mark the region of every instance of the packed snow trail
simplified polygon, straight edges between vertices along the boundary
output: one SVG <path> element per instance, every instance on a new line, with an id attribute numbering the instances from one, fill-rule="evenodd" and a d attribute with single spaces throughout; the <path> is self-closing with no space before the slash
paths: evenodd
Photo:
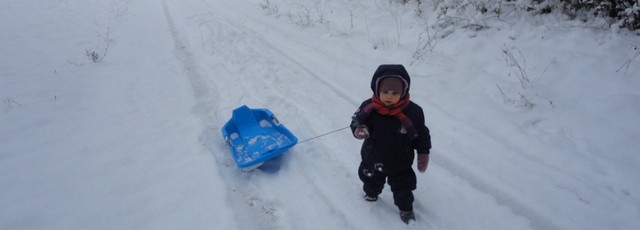
<path id="1" fill-rule="evenodd" d="M 362 1 L 317 1 L 107 0 L 76 2 L 23 0 L 6 2 L 0 14 L 0 30 L 13 32 L 0 34 L 0 74 L 4 80 L 0 87 L 0 147 L 0 229 L 434 229 L 638 229 L 640 208 L 637 159 L 638 121 L 640 101 L 638 67 L 632 64 L 622 74 L 614 71 L 628 59 L 625 45 L 637 40 L 612 34 L 600 35 L 583 28 L 519 27 L 501 25 L 488 31 L 454 30 L 437 41 L 439 46 L 421 60 L 411 58 L 416 38 L 425 34 L 412 5 Z M 359 103 L 372 94 L 369 87 L 372 72 L 381 63 L 404 63 L 412 76 L 411 99 L 423 107 L 434 145 L 428 171 L 419 176 L 414 205 L 417 221 L 407 226 L 401 222 L 388 186 L 377 203 L 364 202 L 357 172 L 361 141 L 354 139 L 347 129 L 298 144 L 278 158 L 247 174 L 237 169 L 219 130 L 240 105 L 268 108 L 302 141 L 346 126 Z M 529 99 L 551 98 L 527 112 L 506 103 L 495 85 L 505 90 L 518 89 L 519 83 L 505 77 L 504 52 L 520 50 L 527 55 L 528 72 L 544 75 Z M 315 3 L 326 3 L 326 19 L 315 26 L 301 25 L 299 20 Z M 104 58 L 92 62 L 86 55 L 97 49 Z M 598 63 L 597 70 L 585 63 Z M 537 66 L 548 66 L 541 74 Z"/>
<path id="2" fill-rule="evenodd" d="M 280 229 L 295 229 L 316 226 L 345 229 L 377 228 L 384 226 L 395 228 L 403 226 L 388 190 L 382 195 L 383 200 L 375 204 L 363 203 L 361 196 L 360 183 L 355 171 L 359 162 L 359 142 L 355 141 L 348 132 L 337 133 L 333 136 L 297 146 L 277 161 L 274 172 L 253 171 L 249 176 L 238 171 L 222 143 L 218 131 L 230 116 L 232 109 L 243 104 L 271 109 L 291 129 L 300 137 L 311 136 L 348 124 L 350 115 L 362 100 L 362 95 L 367 95 L 370 69 L 355 74 L 335 71 L 335 66 L 363 66 L 377 60 L 363 60 L 361 64 L 352 59 L 348 64 L 343 60 L 336 61 L 335 49 L 323 49 L 326 43 L 314 37 L 286 33 L 279 29 L 280 24 L 268 24 L 269 18 L 253 18 L 262 12 L 247 13 L 248 9 L 259 9 L 254 5 L 243 3 L 213 3 L 197 1 L 177 2 L 165 1 L 165 10 L 176 44 L 177 57 L 184 62 L 185 72 L 191 78 L 196 92 L 215 91 L 215 95 L 206 93 L 198 95 L 203 118 L 214 133 L 204 132 L 202 141 L 215 156 L 218 162 L 223 180 L 231 190 L 229 201 L 248 205 L 233 205 L 238 224 L 243 228 L 255 226 L 268 226 Z M 443 228 L 430 212 L 438 212 L 420 201 L 421 194 L 415 203 L 418 223 L 415 227 Z M 527 224 L 515 215 L 512 221 L 502 222 L 510 225 L 514 223 Z M 348 85 L 363 85 L 356 90 L 346 90 Z M 331 221 L 313 218 L 317 216 L 329 217 Z M 421 181 L 421 187 L 425 188 L 429 186 L 428 182 Z M 334 191 L 335 187 L 351 189 Z M 486 221 L 492 226 L 496 226 L 495 222 Z"/>
<path id="3" fill-rule="evenodd" d="M 202 107 L 206 107 L 201 114 L 210 128 L 203 135 L 202 141 L 216 157 L 218 161 L 223 180 L 232 192 L 229 200 L 235 203 L 233 211 L 236 215 L 237 222 L 242 229 L 270 226 L 274 229 L 296 229 L 317 226 L 355 229 L 341 211 L 337 209 L 340 205 L 331 200 L 320 190 L 333 186 L 316 182 L 315 178 L 321 170 L 308 170 L 318 167 L 314 164 L 305 163 L 302 168 L 297 168 L 303 176 L 281 178 L 255 171 L 251 174 L 240 173 L 231 160 L 227 148 L 218 141 L 222 139 L 219 133 L 221 126 L 230 116 L 232 109 L 244 103 L 267 107 L 275 111 L 291 111 L 287 114 L 277 114 L 281 120 L 300 121 L 299 117 L 291 117 L 301 113 L 290 99 L 297 98 L 289 92 L 266 88 L 270 86 L 277 87 L 282 84 L 297 84 L 291 80 L 299 79 L 301 73 L 287 72 L 287 68 L 276 69 L 282 64 L 277 61 L 279 56 L 286 60 L 292 60 L 260 39 L 259 35 L 244 28 L 235 19 L 216 16 L 220 11 L 203 1 L 196 1 L 194 5 L 185 12 L 204 10 L 203 14 L 198 14 L 189 21 L 196 28 L 183 27 L 191 30 L 179 32 L 172 26 L 173 35 L 176 42 L 176 53 L 184 63 L 186 74 L 191 76 L 194 87 L 210 87 L 209 91 L 215 91 L 217 95 L 225 95 L 230 100 L 221 100 L 205 94 L 199 96 Z M 197 63 L 217 63 L 222 64 L 204 72 L 209 75 L 197 72 Z M 165 11 L 170 25 L 174 24 L 174 17 L 168 9 L 180 9 L 182 3 L 168 7 L 169 3 L 165 3 Z M 277 164 L 282 164 L 286 167 L 272 166 L 278 175 L 286 171 L 289 157 L 285 156 Z M 318 223 L 313 223 L 317 214 L 299 216 L 312 213 L 321 213 L 321 216 L 334 216 L 329 224 L 323 220 Z M 202 76 L 210 76 L 210 85 L 203 84 Z M 192 48 L 185 45 L 190 42 L 203 45 Z M 181 36 L 197 35 L 188 41 Z M 204 50 L 204 53 L 192 54 L 193 50 Z M 252 92 L 252 89 L 265 89 L 260 92 Z M 308 93 L 296 89 L 297 93 Z M 294 63 L 293 68 L 301 69 Z M 294 154 L 298 151 L 292 151 L 288 154 Z M 321 207 L 317 204 L 329 204 Z M 297 207 L 293 209 L 281 207 Z M 301 124 L 308 123 L 302 120 Z"/>

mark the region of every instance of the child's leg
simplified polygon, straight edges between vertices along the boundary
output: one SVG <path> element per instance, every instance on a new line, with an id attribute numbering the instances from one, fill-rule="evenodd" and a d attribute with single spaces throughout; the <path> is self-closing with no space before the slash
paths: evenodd
<path id="1" fill-rule="evenodd" d="M 416 185 L 417 181 L 415 173 L 412 169 L 410 169 L 403 172 L 389 176 L 388 182 L 390 186 L 393 193 L 395 205 L 402 211 L 412 211 L 413 207 L 414 197 L 412 191 L 416 189 Z"/>
<path id="2" fill-rule="evenodd" d="M 373 197 L 377 197 L 382 191 L 384 187 L 386 176 L 382 173 L 373 169 L 373 167 L 365 165 L 362 161 L 359 167 L 358 172 L 359 177 L 363 183 L 363 189 L 367 196 Z"/>

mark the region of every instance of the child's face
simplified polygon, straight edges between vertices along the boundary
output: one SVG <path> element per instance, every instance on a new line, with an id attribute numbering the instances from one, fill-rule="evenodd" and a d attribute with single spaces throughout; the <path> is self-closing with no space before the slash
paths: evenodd
<path id="1" fill-rule="evenodd" d="M 401 95 L 399 92 L 391 91 L 381 91 L 379 96 L 381 101 L 387 106 L 393 105 L 393 104 L 397 103 L 400 99 Z"/>

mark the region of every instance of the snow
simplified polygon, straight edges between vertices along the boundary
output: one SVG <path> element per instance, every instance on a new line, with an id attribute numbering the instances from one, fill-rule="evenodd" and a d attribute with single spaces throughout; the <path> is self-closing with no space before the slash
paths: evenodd
<path id="1" fill-rule="evenodd" d="M 640 88 L 639 39 L 622 31 L 599 30 L 552 18 L 506 21 L 494 20 L 488 29 L 476 31 L 472 28 L 426 26 L 438 21 L 429 3 L 423 4 L 422 18 L 416 16 L 414 4 L 402 5 L 388 1 L 321 1 L 261 0 L 239 1 L 178 0 L 19 1 L 5 1 L 0 11 L 0 194 L 0 229 L 541 229 L 640 229 L 640 155 Z M 310 139 L 346 127 L 357 106 L 371 94 L 369 83 L 376 66 L 385 63 L 404 63 L 412 77 L 411 99 L 423 107 L 434 145 L 427 173 L 419 174 L 414 206 L 417 221 L 408 226 L 400 221 L 388 187 L 376 203 L 364 202 L 357 171 L 361 143 L 345 130 Z M 240 105 L 271 110 L 302 141 L 280 157 L 249 173 L 238 170 L 219 130 Z M 87 54 L 97 54 L 95 63 Z"/>

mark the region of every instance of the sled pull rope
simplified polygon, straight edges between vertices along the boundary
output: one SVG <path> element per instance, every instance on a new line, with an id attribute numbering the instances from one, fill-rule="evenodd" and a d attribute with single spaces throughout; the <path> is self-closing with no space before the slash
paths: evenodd
<path id="1" fill-rule="evenodd" d="M 322 137 L 339 131 L 349 128 L 351 126 L 345 126 L 347 127 L 340 128 L 336 130 L 331 131 L 317 136 L 306 139 L 302 141 L 299 141 L 298 144 L 301 143 L 314 139 Z"/>

